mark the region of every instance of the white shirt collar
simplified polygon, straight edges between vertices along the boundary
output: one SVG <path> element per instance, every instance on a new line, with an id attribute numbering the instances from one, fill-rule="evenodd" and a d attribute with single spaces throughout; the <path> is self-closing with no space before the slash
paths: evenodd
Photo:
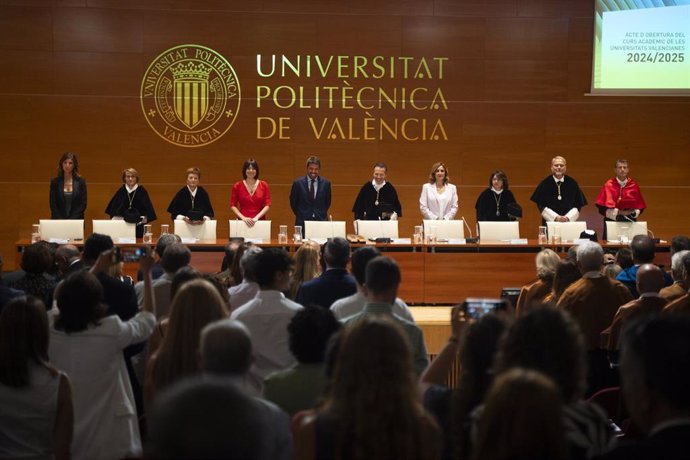
<path id="1" fill-rule="evenodd" d="M 500 195 L 503 191 L 505 189 L 497 190 L 492 186 L 491 189 L 493 192 Z"/>
<path id="2" fill-rule="evenodd" d="M 375 180 L 372 180 L 372 186 L 376 189 L 374 190 L 378 191 L 386 185 L 386 182 L 385 179 L 381 185 L 377 184 Z"/>
<path id="3" fill-rule="evenodd" d="M 126 184 L 125 183 L 125 187 L 128 193 L 132 193 L 134 191 L 138 188 L 138 184 L 136 184 L 131 188 Z"/>
<path id="4" fill-rule="evenodd" d="M 559 179 L 554 175 L 552 175 L 552 179 L 553 178 L 555 182 L 564 182 L 565 178 L 565 174 L 561 179 Z"/>
<path id="5" fill-rule="evenodd" d="M 187 187 L 188 191 L 190 192 L 193 197 L 195 197 L 196 193 L 198 190 L 198 186 L 192 191 L 188 185 Z"/>
<path id="6" fill-rule="evenodd" d="M 627 184 L 628 178 L 627 178 L 623 181 L 622 181 L 616 177 L 616 180 L 621 187 L 623 187 Z"/>

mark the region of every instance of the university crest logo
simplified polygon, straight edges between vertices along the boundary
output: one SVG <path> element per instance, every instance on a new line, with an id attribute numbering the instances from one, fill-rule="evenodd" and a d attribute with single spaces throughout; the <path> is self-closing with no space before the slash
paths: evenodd
<path id="1" fill-rule="evenodd" d="M 170 143 L 183 147 L 199 147 L 210 144 L 224 135 L 234 123 L 240 107 L 240 85 L 234 70 L 228 61 L 221 55 L 212 49 L 198 45 L 189 44 L 174 47 L 163 52 L 151 62 L 142 80 L 140 96 L 142 111 L 148 123 L 158 135 Z"/>

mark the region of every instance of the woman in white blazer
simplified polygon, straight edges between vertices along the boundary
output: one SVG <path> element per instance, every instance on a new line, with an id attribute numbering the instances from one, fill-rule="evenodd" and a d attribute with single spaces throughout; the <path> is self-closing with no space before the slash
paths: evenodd
<path id="1" fill-rule="evenodd" d="M 458 210 L 458 198 L 456 186 L 449 183 L 448 170 L 443 162 L 437 162 L 432 167 L 429 178 L 429 182 L 423 185 L 420 200 L 420 210 L 425 220 L 453 220 Z"/>
<path id="2" fill-rule="evenodd" d="M 129 345 L 145 341 L 151 333 L 155 324 L 151 286 L 151 268 L 153 261 L 149 254 L 143 257 L 140 266 L 144 275 L 144 307 L 136 316 L 125 322 L 115 315 L 104 317 L 105 308 L 102 303 L 103 293 L 101 285 L 94 273 L 105 271 L 111 263 L 113 250 L 102 253 L 91 272 L 81 271 L 70 275 L 57 287 L 57 309 L 53 308 L 49 313 L 51 325 L 49 355 L 56 368 L 69 374 L 74 391 L 74 434 L 72 448 L 72 459 L 105 460 L 141 456 L 142 448 L 134 398 L 123 355 L 123 349 Z"/>

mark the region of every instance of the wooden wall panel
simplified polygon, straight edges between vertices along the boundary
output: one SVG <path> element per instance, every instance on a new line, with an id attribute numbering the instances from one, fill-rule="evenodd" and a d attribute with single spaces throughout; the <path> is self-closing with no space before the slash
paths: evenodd
<path id="1" fill-rule="evenodd" d="M 540 216 L 529 198 L 537 182 L 549 173 L 549 159 L 556 154 L 567 156 L 569 173 L 578 180 L 591 204 L 603 183 L 612 174 L 612 162 L 620 156 L 630 159 L 631 173 L 641 184 L 650 209 L 644 215 L 656 235 L 667 239 L 677 233 L 689 233 L 688 220 L 681 211 L 690 182 L 690 106 L 685 98 L 589 97 L 593 20 L 592 0 L 373 0 L 348 2 L 306 0 L 292 1 L 157 0 L 146 2 L 127 0 L 0 0 L 0 108 L 0 138 L 7 175 L 0 179 L 0 215 L 13 217 L 0 220 L 0 250 L 11 268 L 15 239 L 28 236 L 31 224 L 48 214 L 48 182 L 55 173 L 57 159 L 66 150 L 76 151 L 90 188 L 86 220 L 104 217 L 103 209 L 120 182 L 120 170 L 136 166 L 157 208 L 159 223 L 169 221 L 165 209 L 172 195 L 184 184 L 184 169 L 193 165 L 203 168 L 202 183 L 210 192 L 219 222 L 219 235 L 227 234 L 229 187 L 240 178 L 241 163 L 250 156 L 260 161 L 262 177 L 270 183 L 274 205 L 269 214 L 275 225 L 294 222 L 287 201 L 292 180 L 305 173 L 305 158 L 316 153 L 323 159 L 322 174 L 333 182 L 333 202 L 330 212 L 336 220 L 352 221 L 351 205 L 361 185 L 370 179 L 374 162 L 383 161 L 389 165 L 389 178 L 399 191 L 404 210 L 400 225 L 401 236 L 409 236 L 420 219 L 417 197 L 434 161 L 445 161 L 460 194 L 460 212 L 474 230 L 474 203 L 492 169 L 503 168 L 525 213 L 520 226 L 523 236 L 534 237 Z M 195 149 L 177 147 L 158 137 L 145 122 L 139 98 L 141 77 L 152 60 L 164 50 L 187 42 L 209 46 L 228 58 L 238 75 L 243 94 L 239 114 L 229 133 L 211 145 Z M 375 81 L 329 76 L 258 78 L 256 70 L 256 54 L 298 56 L 361 55 L 447 57 L 442 80 L 403 79 L 400 75 Z M 441 87 L 448 109 L 433 111 L 394 110 L 387 107 L 364 110 L 298 108 L 276 109 L 267 99 L 257 106 L 257 85 L 304 87 L 306 104 L 313 104 L 313 86 L 361 86 L 366 84 L 386 88 Z M 306 117 L 361 121 L 368 114 L 377 120 L 412 117 L 441 118 L 448 135 L 448 141 L 316 139 Z M 291 117 L 290 140 L 257 140 L 256 116 Z M 601 229 L 601 218 L 592 204 L 582 213 L 592 228 Z"/>

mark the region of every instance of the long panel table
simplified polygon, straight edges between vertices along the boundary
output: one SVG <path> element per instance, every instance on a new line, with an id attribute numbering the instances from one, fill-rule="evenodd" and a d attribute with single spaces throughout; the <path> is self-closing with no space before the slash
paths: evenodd
<path id="1" fill-rule="evenodd" d="M 376 244 L 382 253 L 395 259 L 401 268 L 402 280 L 399 296 L 410 304 L 451 304 L 459 302 L 467 297 L 498 297 L 503 287 L 519 287 L 536 279 L 535 256 L 542 248 L 549 247 L 564 256 L 570 244 L 554 245 L 539 245 L 536 240 L 529 240 L 527 244 L 487 243 L 476 243 L 460 245 L 440 244 L 433 245 L 393 244 Z M 220 270 L 226 239 L 210 242 L 188 244 L 192 252 L 192 265 L 203 272 L 216 272 Z M 669 244 L 658 244 L 655 262 L 670 268 Z M 260 245 L 266 247 L 282 247 L 293 254 L 299 246 L 294 244 L 278 244 L 277 239 Z M 28 239 L 17 241 L 17 267 L 20 261 L 22 249 L 31 243 Z M 126 264 L 125 271 L 128 275 L 136 274 L 137 264 Z M 622 245 L 603 245 L 607 251 L 616 251 Z M 139 241 L 135 244 L 123 244 L 120 246 L 139 246 L 143 244 Z M 81 246 L 80 241 L 74 245 Z"/>

